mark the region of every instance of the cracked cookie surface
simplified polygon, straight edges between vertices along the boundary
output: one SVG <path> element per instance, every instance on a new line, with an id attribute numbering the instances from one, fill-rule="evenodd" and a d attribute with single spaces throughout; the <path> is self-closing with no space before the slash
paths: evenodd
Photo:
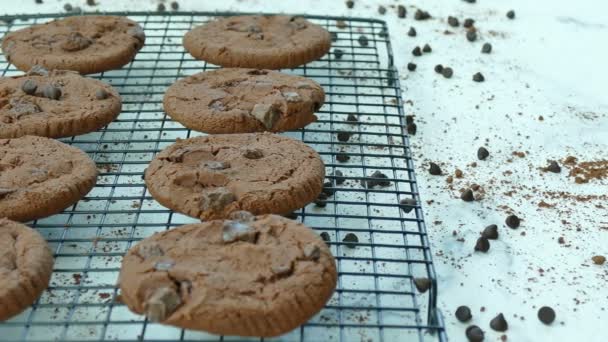
<path id="1" fill-rule="evenodd" d="M 120 287 L 123 300 L 132 311 L 145 315 L 151 320 L 188 329 L 204 330 L 215 334 L 247 336 L 275 336 L 286 333 L 304 323 L 323 308 L 335 289 L 337 278 L 335 261 L 324 241 L 313 231 L 300 223 L 275 215 L 254 216 L 250 215 L 235 215 L 239 220 L 218 220 L 183 226 L 151 236 L 130 249 L 123 260 L 120 275 Z"/>
<path id="2" fill-rule="evenodd" d="M 246 210 L 256 214 L 265 214 L 269 213 L 284 214 L 300 208 L 313 201 L 321 191 L 325 172 L 323 163 L 319 155 L 311 148 L 297 140 L 269 133 L 245 133 L 216 135 L 179 140 L 165 149 L 152 160 L 145 173 L 145 181 L 152 196 L 164 206 L 187 215 L 204 219 L 226 218 L 230 213 L 240 210 Z"/>
<path id="3" fill-rule="evenodd" d="M 225 67 L 262 68 L 272 69 L 293 68 L 317 59 L 324 55 L 329 51 L 331 44 L 331 37 L 329 32 L 320 26 L 309 21 L 302 17 L 281 15 L 271 16 L 250 15 L 221 18 L 196 27 L 185 35 L 183 42 L 184 46 L 193 57 Z"/>
<path id="4" fill-rule="evenodd" d="M 20 138 L 10 139 L 0 139 L 0 217 L 5 217 L 18 221 L 27 221 L 48 216 L 57 213 L 76 202 L 91 190 L 95 184 L 97 175 L 95 163 L 81 150 L 49 138 L 30 136 L 25 136 Z"/>
<path id="5" fill-rule="evenodd" d="M 121 112 L 121 98 L 117 91 L 106 83 L 90 78 L 84 77 L 73 71 L 49 71 L 37 66 L 25 75 L 12 77 L 0 77 L 0 138 L 14 138 L 26 135 L 35 135 L 56 138 L 82 134 L 96 130 L 108 124 Z"/>
<path id="6" fill-rule="evenodd" d="M 175 120 L 191 129 L 208 133 L 240 133 L 270 131 L 276 132 L 301 128 L 316 120 L 315 112 L 323 105 L 325 96 L 324 91 L 318 83 L 306 78 L 270 70 L 231 68 L 224 68 L 217 70 L 199 73 L 180 80 L 171 86 L 165 94 L 163 102 L 165 111 Z"/>
<path id="7" fill-rule="evenodd" d="M 125 17 L 115 16 L 72 16 L 47 23 L 34 25 L 8 34 L 3 38 L 2 49 L 8 61 L 15 65 L 20 70 L 27 71 L 35 65 L 41 65 L 48 69 L 71 70 L 86 74 L 95 73 L 119 68 L 131 61 L 144 44 L 145 36 L 143 29 L 135 22 Z"/>
<path id="8" fill-rule="evenodd" d="M 0 218 L 0 322 L 16 315 L 33 303 L 48 286 L 53 268 L 53 259 L 51 251 L 43 237 L 34 230 L 24 225 L 4 218 Z"/>

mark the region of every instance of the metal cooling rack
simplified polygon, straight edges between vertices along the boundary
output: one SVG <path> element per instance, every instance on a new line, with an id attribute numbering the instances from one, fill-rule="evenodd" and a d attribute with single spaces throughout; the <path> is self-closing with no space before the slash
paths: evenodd
<path id="1" fill-rule="evenodd" d="M 310 20 L 327 28 L 334 37 L 332 52 L 319 60 L 285 72 L 306 76 L 319 82 L 326 91 L 327 101 L 318 113 L 319 120 L 305 128 L 283 134 L 302 140 L 317 150 L 325 161 L 327 177 L 336 193 L 322 207 L 312 204 L 296 212 L 297 219 L 319 232 L 329 232 L 331 249 L 337 260 L 339 273 L 338 288 L 326 307 L 307 324 L 286 335 L 267 341 L 447 341 L 441 316 L 436 307 L 437 289 L 429 244 L 421 208 L 405 213 L 397 207 L 401 198 L 414 198 L 420 204 L 411 155 L 406 135 L 399 82 L 385 22 L 370 19 L 306 16 Z M 107 14 L 125 15 L 140 23 L 146 31 L 146 44 L 134 61 L 121 69 L 91 76 L 116 86 L 123 98 L 123 111 L 115 121 L 100 131 L 61 140 L 87 152 L 96 161 L 100 173 L 96 187 L 82 200 L 62 213 L 30 224 L 46 237 L 54 252 L 56 261 L 50 287 L 30 309 L 0 326 L 0 341 L 211 341 L 260 340 L 218 336 L 154 324 L 131 312 L 117 300 L 117 280 L 122 255 L 136 242 L 154 233 L 197 220 L 167 210 L 151 198 L 142 180 L 143 171 L 156 153 L 177 139 L 199 135 L 172 121 L 162 111 L 162 97 L 167 87 L 178 79 L 216 66 L 195 60 L 182 48 L 181 38 L 190 29 L 217 16 L 227 16 L 231 13 L 153 13 L 132 12 Z M 0 34 L 61 17 L 65 14 L 1 17 Z M 390 186 L 366 189 L 360 182 L 378 170 L 389 176 Z M 418 293 L 413 283 L 414 276 L 432 279 L 432 288 L 424 294 Z M 0 68 L 5 76 L 22 74 L 0 56 Z M 341 240 L 351 231 L 360 239 L 356 248 L 349 248 Z M 336 134 L 344 130 L 354 133 L 349 142 L 338 142 Z M 338 169 L 343 172 L 347 182 L 338 186 L 332 174 Z M 358 116 L 358 123 L 346 123 L 346 117 L 352 113 Z M 346 162 L 336 160 L 339 152 L 351 158 Z M 367 36 L 368 46 L 362 46 L 358 38 Z M 339 58 L 335 52 L 338 48 L 344 52 Z"/>

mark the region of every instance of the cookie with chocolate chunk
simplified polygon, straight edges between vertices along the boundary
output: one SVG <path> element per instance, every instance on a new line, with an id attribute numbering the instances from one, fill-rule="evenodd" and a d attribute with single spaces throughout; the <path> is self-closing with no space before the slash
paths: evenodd
<path id="1" fill-rule="evenodd" d="M 217 70 L 199 73 L 183 79 L 170 86 L 165 94 L 163 103 L 165 111 L 175 120 L 191 129 L 208 133 L 241 133 L 267 131 L 282 131 L 300 128 L 316 120 L 315 112 L 322 106 L 325 96 L 324 91 L 318 83 L 306 78 L 268 70 L 232 68 L 224 68 Z"/>
<path id="2" fill-rule="evenodd" d="M 125 17 L 117 16 L 73 16 L 42 24 L 38 24 L 9 33 L 3 38 L 2 50 L 7 60 L 16 66 L 19 70 L 27 71 L 35 65 L 41 65 L 48 69 L 71 70 L 84 74 L 96 73 L 119 68 L 130 62 L 144 45 L 145 37 L 143 29 L 135 22 Z"/>
<path id="3" fill-rule="evenodd" d="M 225 67 L 261 68 L 272 69 L 293 68 L 320 58 L 329 51 L 331 44 L 331 36 L 329 32 L 320 26 L 309 21 L 302 17 L 281 15 L 266 16 L 258 15 L 248 15 L 221 18 L 194 28 L 185 35 L 183 41 L 184 46 L 193 57 Z"/>
<path id="4" fill-rule="evenodd" d="M 20 313 L 35 301 L 48 286 L 53 268 L 53 259 L 51 251 L 43 237 L 34 230 L 22 224 L 0 217 L 0 322 Z"/>
<path id="5" fill-rule="evenodd" d="M 95 184 L 97 175 L 95 163 L 81 150 L 49 138 L 30 136 L 25 136 L 20 138 L 10 139 L 0 139 L 0 217 L 5 217 L 17 221 L 27 221 L 48 216 L 57 213 L 76 202 L 91 190 Z"/>
<path id="6" fill-rule="evenodd" d="M 227 218 L 233 211 L 246 210 L 258 215 L 267 213 L 285 214 L 302 207 L 316 199 L 323 188 L 324 165 L 319 155 L 311 148 L 299 141 L 269 133 L 246 133 L 205 136 L 179 140 L 158 154 L 150 163 L 145 173 L 145 181 L 152 196 L 161 204 L 175 211 L 203 219 Z"/>
<path id="7" fill-rule="evenodd" d="M 323 308 L 332 295 L 336 286 L 337 276 L 335 260 L 326 244 L 315 232 L 300 223 L 276 215 L 264 215 L 241 220 L 217 220 L 178 227 L 149 237 L 130 249 L 123 260 L 119 278 L 123 302 L 135 313 L 146 315 L 149 320 L 188 329 L 203 330 L 214 334 L 269 337 L 284 334 L 303 324 Z"/>
<path id="8" fill-rule="evenodd" d="M 48 71 L 38 65 L 25 75 L 12 77 L 0 77 L 0 138 L 14 138 L 26 135 L 35 135 L 56 138 L 76 135 L 94 131 L 110 123 L 121 112 L 121 98 L 117 91 L 109 85 L 95 79 L 84 77 L 73 71 Z"/>

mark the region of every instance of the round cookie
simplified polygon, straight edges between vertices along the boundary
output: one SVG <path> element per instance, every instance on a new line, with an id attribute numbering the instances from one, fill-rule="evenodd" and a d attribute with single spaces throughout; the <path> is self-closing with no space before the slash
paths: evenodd
<path id="1" fill-rule="evenodd" d="M 331 44 L 331 36 L 329 32 L 320 26 L 312 23 L 302 17 L 281 15 L 267 16 L 249 15 L 220 18 L 197 27 L 185 34 L 183 41 L 184 47 L 194 57 L 224 67 L 262 68 L 270 69 L 293 68 L 320 58 L 329 51 Z"/>
<path id="2" fill-rule="evenodd" d="M 214 334 L 269 337 L 283 334 L 296 328 L 322 309 L 331 296 L 336 286 L 337 276 L 334 258 L 323 240 L 312 230 L 297 222 L 275 215 L 254 216 L 247 212 L 237 212 L 238 220 L 218 220 L 183 226 L 153 235 L 130 249 L 123 260 L 120 275 L 120 285 L 123 302 L 134 312 L 146 315 L 149 320 L 189 329 L 203 330 Z"/>
<path id="3" fill-rule="evenodd" d="M 101 72 L 119 68 L 130 62 L 144 45 L 145 37 L 143 29 L 135 22 L 125 17 L 115 16 L 97 16 L 75 16 L 35 25 L 9 33 L 3 38 L 2 49 L 8 61 L 15 65 L 20 70 L 27 71 L 35 65 L 41 65 L 48 69 L 71 70 L 86 74 Z"/>
<path id="4" fill-rule="evenodd" d="M 34 302 L 48 286 L 53 269 L 53 259 L 51 251 L 43 237 L 34 230 L 22 224 L 0 217 L 0 321 L 3 321 L 21 312 Z"/>
<path id="5" fill-rule="evenodd" d="M 180 140 L 165 149 L 152 160 L 145 173 L 145 182 L 152 196 L 161 204 L 178 212 L 203 219 L 226 218 L 232 211 L 247 210 L 257 215 L 270 213 L 284 214 L 300 208 L 317 198 L 322 189 L 324 176 L 324 165 L 318 154 L 311 148 L 299 141 L 269 133 L 246 133 L 239 134 L 214 135 Z"/>
<path id="6" fill-rule="evenodd" d="M 0 78 L 0 138 L 14 138 L 26 135 L 35 135 L 56 138 L 77 135 L 97 130 L 111 122 L 121 112 L 121 98 L 117 91 L 109 85 L 100 81 L 82 76 L 74 71 L 49 71 L 40 67 L 35 67 L 26 75 Z"/>
<path id="7" fill-rule="evenodd" d="M 95 184 L 97 175 L 96 165 L 84 151 L 49 138 L 30 136 L 25 136 L 20 138 L 10 139 L 0 139 L 0 217 L 6 217 L 12 220 L 21 221 L 27 221 L 52 215 L 75 203 L 91 190 Z"/>
<path id="8" fill-rule="evenodd" d="M 323 89 L 318 83 L 303 77 L 285 74 L 276 71 L 255 69 L 225 68 L 212 71 L 199 73 L 176 82 L 166 91 L 163 102 L 165 111 L 174 119 L 190 129 L 214 134 L 223 133 L 240 133 L 270 131 L 282 131 L 300 128 L 316 120 L 314 112 L 322 106 L 325 96 Z"/>

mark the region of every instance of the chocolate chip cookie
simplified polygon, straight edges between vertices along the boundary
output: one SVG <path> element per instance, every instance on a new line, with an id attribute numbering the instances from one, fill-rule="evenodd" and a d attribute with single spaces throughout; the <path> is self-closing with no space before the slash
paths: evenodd
<path id="1" fill-rule="evenodd" d="M 214 334 L 269 337 L 283 334 L 298 327 L 323 308 L 335 289 L 337 278 L 335 261 L 324 241 L 310 229 L 299 223 L 279 216 L 269 215 L 255 217 L 247 212 L 236 212 L 233 220 L 218 220 L 182 226 L 147 238 L 129 250 L 123 260 L 120 275 L 120 285 L 123 302 L 134 312 L 146 315 L 149 320 L 189 329 L 204 330 Z"/>
<path id="2" fill-rule="evenodd" d="M 282 131 L 300 128 L 316 120 L 315 112 L 322 106 L 325 96 L 324 91 L 318 83 L 303 77 L 285 74 L 276 71 L 255 69 L 226 68 L 212 71 L 199 73 L 181 80 L 169 87 L 164 97 L 164 109 L 172 118 L 190 129 L 211 133 L 241 133 L 267 131 Z"/>
<path id="3" fill-rule="evenodd" d="M 48 71 L 41 67 L 34 67 L 27 75 L 0 78 L 0 138 L 14 138 L 26 135 L 35 135 L 56 138 L 76 135 L 94 131 L 110 123 L 121 112 L 121 98 L 117 91 L 109 85 L 100 81 L 82 76 L 74 71 Z"/>
<path id="4" fill-rule="evenodd" d="M 224 67 L 263 68 L 270 69 L 293 68 L 317 59 L 324 55 L 329 51 L 331 44 L 331 34 L 320 26 L 312 23 L 302 17 L 281 15 L 272 16 L 250 15 L 221 18 L 197 27 L 187 33 L 183 41 L 184 46 L 193 57 Z"/>
<path id="5" fill-rule="evenodd" d="M 302 207 L 316 199 L 323 187 L 324 165 L 319 155 L 311 148 L 299 141 L 269 133 L 243 133 L 197 137 L 178 141 L 161 152 L 151 162 L 145 173 L 145 181 L 152 196 L 163 205 L 178 212 L 203 219 L 227 218 L 233 211 L 246 210 L 258 215 L 267 213 L 285 214 Z"/>
<path id="6" fill-rule="evenodd" d="M 27 221 L 48 216 L 57 213 L 76 202 L 92 189 L 96 182 L 97 172 L 95 164 L 83 151 L 49 138 L 30 136 L 25 136 L 20 138 L 10 139 L 0 139 L 0 217 L 6 217 L 12 220 L 21 221 Z"/>
<path id="7" fill-rule="evenodd" d="M 48 286 L 53 268 L 53 259 L 52 254 L 45 240 L 34 230 L 24 225 L 4 218 L 0 218 L 0 322 L 20 313 L 35 301 Z"/>
<path id="8" fill-rule="evenodd" d="M 34 25 L 8 34 L 3 38 L 2 49 L 6 58 L 20 70 L 27 71 L 35 65 L 41 65 L 48 69 L 71 70 L 86 74 L 101 72 L 119 68 L 130 62 L 144 45 L 145 37 L 143 29 L 135 22 L 125 17 L 115 16 L 73 16 L 43 24 Z"/>

